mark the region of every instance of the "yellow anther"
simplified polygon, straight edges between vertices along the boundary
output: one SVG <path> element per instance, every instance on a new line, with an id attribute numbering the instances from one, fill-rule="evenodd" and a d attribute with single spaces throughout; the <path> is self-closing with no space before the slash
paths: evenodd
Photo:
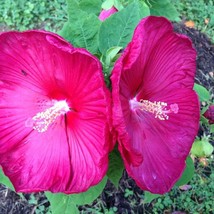
<path id="1" fill-rule="evenodd" d="M 25 123 L 26 127 L 31 127 L 39 132 L 45 132 L 51 124 L 55 121 L 57 117 L 66 113 L 70 110 L 68 105 L 66 101 L 62 100 L 63 101 L 53 101 L 53 106 L 49 108 L 48 108 L 42 112 L 38 112 L 36 115 L 31 118 L 28 119 Z"/>
<path id="2" fill-rule="evenodd" d="M 172 113 L 177 114 L 179 110 L 178 104 L 174 103 L 175 104 L 170 104 L 169 108 L 167 108 L 167 103 L 158 101 L 158 102 L 156 101 L 152 102 L 148 100 L 145 100 L 141 99 L 139 103 L 136 99 L 135 97 L 130 103 L 131 104 L 131 108 L 137 110 L 135 109 L 140 109 L 140 110 L 148 112 L 154 114 L 155 118 L 157 118 L 160 120 L 168 120 L 169 118 L 169 114 Z"/>
<path id="3" fill-rule="evenodd" d="M 161 120 L 166 120 L 170 117 L 165 113 L 167 113 L 165 107 L 166 109 L 167 103 L 161 102 L 160 101 L 156 102 L 157 101 L 152 102 L 147 100 L 142 100 L 141 98 L 140 103 L 140 109 L 141 109 L 148 112 L 152 113 L 156 116 L 154 117 L 157 118 Z"/>

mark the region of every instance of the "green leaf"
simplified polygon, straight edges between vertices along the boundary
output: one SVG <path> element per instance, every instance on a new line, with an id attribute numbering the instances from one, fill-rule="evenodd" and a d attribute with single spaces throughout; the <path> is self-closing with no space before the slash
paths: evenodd
<path id="1" fill-rule="evenodd" d="M 114 7 L 119 11 L 123 9 L 124 7 L 122 3 L 121 4 L 121 0 L 114 0 Z"/>
<path id="2" fill-rule="evenodd" d="M 64 25 L 61 31 L 58 32 L 59 34 L 75 46 L 78 47 L 84 48 L 91 52 L 91 53 L 96 54 L 98 51 L 98 34 L 101 22 L 99 20 L 96 14 L 98 14 L 101 8 L 101 1 L 97 0 L 91 0 L 93 1 L 85 0 L 67 0 L 68 11 L 68 15 L 69 19 Z"/>
<path id="3" fill-rule="evenodd" d="M 210 126 L 210 133 L 214 133 L 214 124 L 213 124 L 211 125 Z"/>
<path id="4" fill-rule="evenodd" d="M 76 20 L 80 17 L 79 16 L 78 11 L 80 10 L 88 13 L 89 14 L 94 14 L 98 15 L 99 14 L 101 10 L 101 6 L 102 2 L 99 0 L 67 0 L 67 10 L 69 19 L 71 20 L 71 19 L 75 21 Z"/>
<path id="5" fill-rule="evenodd" d="M 77 18 L 75 22 L 69 20 L 64 26 L 62 30 L 59 33 L 60 35 L 69 41 L 73 46 L 78 47 L 84 48 L 91 52 L 92 54 L 96 54 L 98 51 L 98 33 L 100 26 L 101 23 L 95 15 L 91 14 L 88 15 L 87 13 L 80 10 L 79 11 L 79 15 L 78 20 Z"/>
<path id="6" fill-rule="evenodd" d="M 119 58 L 120 54 L 119 51 L 123 48 L 121 47 L 113 47 L 109 49 L 108 49 L 106 53 L 107 54 L 105 54 L 100 57 L 100 61 L 102 62 L 103 67 L 103 71 L 105 79 L 106 85 L 110 88 L 111 83 L 110 78 L 111 72 L 112 72 L 115 61 Z"/>
<path id="7" fill-rule="evenodd" d="M 119 11 L 123 9 L 123 6 L 119 0 L 105 0 L 102 4 L 102 9 L 108 10 L 114 6 L 114 7 L 118 9 L 116 10 L 120 10 Z"/>
<path id="8" fill-rule="evenodd" d="M 209 106 L 205 106 L 207 107 L 203 107 L 201 110 L 201 113 L 202 115 L 208 110 Z"/>
<path id="9" fill-rule="evenodd" d="M 200 115 L 200 121 L 202 124 L 209 125 L 209 120 L 202 115 Z"/>
<path id="10" fill-rule="evenodd" d="M 100 183 L 95 186 L 91 187 L 88 191 L 78 194 L 73 194 L 71 195 L 72 197 L 73 202 L 79 205 L 88 204 L 92 203 L 102 192 L 105 187 L 105 186 L 107 182 L 107 177 L 104 177 L 102 181 Z"/>
<path id="11" fill-rule="evenodd" d="M 102 192 L 105 186 L 107 181 L 107 177 L 104 177 L 102 181 L 98 184 L 97 185 L 92 187 L 88 190 L 85 192 L 77 194 L 72 194 L 68 195 L 60 193 L 54 194 L 56 193 L 46 192 L 45 193 L 45 194 L 50 202 L 51 206 L 52 213 L 55 214 L 75 214 L 79 213 L 78 209 L 77 209 L 76 205 L 80 205 L 89 204 L 93 202 Z"/>
<path id="12" fill-rule="evenodd" d="M 109 164 L 109 168 L 107 174 L 108 177 L 113 184 L 118 188 L 119 182 L 120 178 L 121 179 L 124 168 L 123 162 L 121 158 L 120 154 L 117 149 L 116 147 L 110 154 L 109 159 L 110 160 Z"/>
<path id="13" fill-rule="evenodd" d="M 210 19 L 209 24 L 210 26 L 214 26 L 214 14 L 210 14 Z"/>
<path id="14" fill-rule="evenodd" d="M 164 16 L 169 19 L 173 21 L 180 21 L 179 14 L 175 8 L 170 2 L 170 0 L 147 0 L 146 2 L 150 8 L 150 11 L 151 15 L 160 16 Z"/>
<path id="15" fill-rule="evenodd" d="M 78 15 L 78 11 L 80 10 L 79 6 L 80 0 L 67 0 L 67 11 L 69 20 L 75 20 L 75 16 L 77 19 Z"/>
<path id="16" fill-rule="evenodd" d="M 209 156 L 211 155 L 213 151 L 213 147 L 209 142 L 208 138 L 207 137 L 203 137 L 200 141 L 200 139 L 196 139 L 191 149 L 191 153 L 196 156 L 199 157 L 204 157 Z"/>
<path id="17" fill-rule="evenodd" d="M 100 28 L 99 37 L 99 43 L 100 51 L 104 54 L 110 48 L 116 46 L 120 46 L 124 48 L 130 41 L 132 37 L 134 30 L 140 19 L 138 3 L 134 2 L 123 9 L 121 11 L 114 14 L 103 22 L 102 23 Z"/>
<path id="18" fill-rule="evenodd" d="M 110 9 L 113 5 L 114 7 L 114 0 L 105 0 L 102 4 L 102 6 L 101 7 L 106 10 Z"/>
<path id="19" fill-rule="evenodd" d="M 118 53 L 122 48 L 123 47 L 114 47 L 110 48 L 109 50 L 107 50 L 106 54 L 105 65 L 109 67 L 110 67 L 111 64 L 114 59 Z"/>
<path id="20" fill-rule="evenodd" d="M 186 167 L 180 179 L 176 182 L 175 186 L 180 186 L 184 185 L 189 182 L 192 178 L 194 174 L 194 164 L 192 159 L 189 155 L 186 160 Z"/>
<path id="21" fill-rule="evenodd" d="M 81 2 L 80 0 L 79 6 L 80 10 L 82 10 L 88 13 L 90 13 L 94 14 L 99 15 L 99 14 L 101 11 L 101 6 L 102 2 L 99 0 L 82 0 Z"/>
<path id="22" fill-rule="evenodd" d="M 162 196 L 163 195 L 157 194 L 153 194 L 147 191 L 144 191 L 144 203 L 150 203 L 155 199 Z"/>
<path id="23" fill-rule="evenodd" d="M 204 87 L 196 83 L 194 85 L 194 89 L 197 93 L 201 102 L 205 102 L 210 100 L 210 94 L 208 90 Z"/>
<path id="24" fill-rule="evenodd" d="M 79 214 L 79 211 L 76 205 L 72 201 L 72 195 L 58 194 L 54 194 L 49 192 L 45 192 L 45 194 L 48 199 L 49 200 L 52 213 L 53 214 Z"/>
<path id="25" fill-rule="evenodd" d="M 99 0 L 67 0 L 67 6 L 68 18 L 71 19 L 74 17 L 74 13 L 76 15 L 78 15 L 78 10 L 81 10 L 85 12 L 98 15 L 100 13 L 101 9 L 102 2 Z M 75 16 L 76 20 L 78 16 Z"/>
<path id="26" fill-rule="evenodd" d="M 4 184 L 6 186 L 12 190 L 15 191 L 15 190 L 12 184 L 9 179 L 4 173 L 2 169 L 0 167 L 0 183 Z"/>
<path id="27" fill-rule="evenodd" d="M 143 18 L 150 15 L 150 9 L 147 4 L 143 1 L 142 3 L 140 0 L 139 4 L 139 8 L 140 12 L 139 10 L 140 16 L 140 18 Z"/>

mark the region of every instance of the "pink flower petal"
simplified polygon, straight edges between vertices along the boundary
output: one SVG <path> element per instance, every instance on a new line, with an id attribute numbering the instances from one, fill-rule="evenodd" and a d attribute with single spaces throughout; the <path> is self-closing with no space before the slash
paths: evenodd
<path id="1" fill-rule="evenodd" d="M 6 175 L 10 178 L 17 191 L 21 192 L 50 191 L 54 192 L 75 193 L 86 191 L 90 187 L 100 182 L 106 173 L 108 164 L 108 154 L 114 145 L 109 134 L 111 105 L 110 94 L 105 85 L 101 67 L 98 60 L 85 50 L 74 48 L 60 37 L 51 33 L 40 31 L 28 31 L 23 33 L 11 32 L 0 34 L 0 158 L 0 162 Z M 55 103 L 64 102 L 70 107 L 66 110 L 57 110 Z"/>
<path id="2" fill-rule="evenodd" d="M 129 92 L 136 93 L 136 90 L 141 91 L 147 90 L 143 94 L 149 97 L 151 93 L 155 94 L 157 91 L 161 91 L 167 88 L 171 87 L 171 89 L 185 87 L 192 88 L 194 83 L 194 78 L 196 67 L 195 60 L 196 54 L 189 39 L 184 36 L 175 34 L 172 27 L 171 23 L 162 17 L 153 17 L 151 16 L 144 19 L 140 22 L 135 30 L 131 43 L 127 47 L 123 56 L 120 60 L 123 65 L 123 72 L 127 74 L 122 77 L 125 83 L 127 83 L 128 89 Z M 135 72 L 131 72 L 129 68 L 134 68 Z"/>
<path id="3" fill-rule="evenodd" d="M 15 188 L 19 192 L 32 192 L 48 190 L 55 192 L 64 191 L 67 187 L 66 188 L 67 183 L 71 182 L 72 178 L 72 170 L 71 163 L 69 160 L 69 150 L 66 138 L 65 131 L 65 126 L 63 122 L 61 125 L 54 129 L 49 129 L 46 133 L 38 134 L 36 131 L 32 132 L 25 138 L 20 140 L 19 144 L 10 151 L 1 156 L 0 160 L 5 174 L 9 177 Z"/>
<path id="4" fill-rule="evenodd" d="M 149 17 L 142 20 L 137 27 L 132 40 L 125 50 L 123 54 L 116 63 L 111 76 L 112 83 L 113 109 L 113 124 L 118 133 L 119 148 L 121 152 L 127 170 L 129 174 L 137 183 L 143 189 L 155 193 L 163 194 L 168 191 L 180 177 L 185 167 L 185 161 L 198 130 L 199 122 L 199 102 L 196 94 L 192 89 L 194 81 L 195 69 L 195 51 L 192 47 L 190 40 L 183 36 L 175 34 L 170 23 L 165 18 L 159 17 Z M 157 107 L 150 107 L 157 102 L 161 102 L 168 105 L 162 109 L 159 118 L 157 112 Z"/>
<path id="5" fill-rule="evenodd" d="M 102 10 L 99 16 L 99 18 L 102 22 L 103 21 L 109 17 L 113 14 L 117 12 L 118 10 L 114 7 L 111 8 L 107 10 Z"/>
<path id="6" fill-rule="evenodd" d="M 130 176 L 134 178 L 138 185 L 143 189 L 156 193 L 162 194 L 170 190 L 181 175 L 185 166 L 185 161 L 198 130 L 199 114 L 194 113 L 198 111 L 198 98 L 194 91 L 187 89 L 182 89 L 175 91 L 169 91 L 165 94 L 158 97 L 163 101 L 169 104 L 177 102 L 180 111 L 176 114 L 169 114 L 169 120 L 160 120 L 156 118 L 151 114 L 137 110 L 131 113 L 130 120 L 128 121 L 127 129 L 130 136 L 132 136 L 131 142 L 133 147 L 142 154 L 143 162 L 138 166 L 132 166 L 128 163 L 126 163 L 126 168 Z"/>
<path id="7" fill-rule="evenodd" d="M 84 126 L 75 128 L 78 130 L 67 129 L 68 135 L 65 134 L 66 130 L 65 124 L 62 122 L 54 128 L 49 130 L 42 135 L 34 132 L 28 137 L 22 141 L 22 145 L 20 145 L 10 152 L 6 153 L 0 160 L 5 173 L 11 180 L 17 192 L 32 192 L 48 190 L 53 192 L 76 193 L 87 190 L 92 185 L 96 185 L 103 177 L 107 169 L 108 158 L 106 154 L 107 148 L 102 139 L 105 132 L 96 125 L 91 129 L 92 123 L 83 121 L 80 124 Z M 99 125 L 104 125 L 101 121 Z M 95 128 L 100 132 L 95 132 Z M 104 143 L 99 145 L 99 142 L 103 142 Z M 86 142 L 86 137 L 88 138 Z"/>

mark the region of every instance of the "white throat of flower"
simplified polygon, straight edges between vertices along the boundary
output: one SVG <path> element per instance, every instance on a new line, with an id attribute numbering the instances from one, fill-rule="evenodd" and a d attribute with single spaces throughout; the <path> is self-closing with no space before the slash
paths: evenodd
<path id="1" fill-rule="evenodd" d="M 169 114 L 173 113 L 176 114 L 178 113 L 179 109 L 178 104 L 174 103 L 175 104 L 171 104 L 170 103 L 169 108 L 167 103 L 158 101 L 158 102 L 156 101 L 152 102 L 148 100 L 144 100 L 142 99 L 139 101 L 135 100 L 137 99 L 135 98 L 131 100 L 130 101 L 130 106 L 132 110 L 136 110 L 139 109 L 139 110 L 148 112 L 154 114 L 155 118 L 157 118 L 160 120 L 168 120 L 169 118 Z"/>
<path id="2" fill-rule="evenodd" d="M 39 112 L 34 116 L 32 118 L 28 118 L 25 123 L 26 128 L 27 127 L 31 127 L 41 133 L 47 131 L 47 130 L 51 124 L 53 124 L 58 117 L 67 113 L 70 109 L 66 101 L 64 100 L 58 101 L 54 100 L 52 101 L 53 105 L 52 106 L 41 112 Z"/>

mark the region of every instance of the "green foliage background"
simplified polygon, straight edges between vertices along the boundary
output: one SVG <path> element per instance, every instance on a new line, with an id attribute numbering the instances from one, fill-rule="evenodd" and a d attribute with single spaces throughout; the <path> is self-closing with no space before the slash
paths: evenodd
<path id="1" fill-rule="evenodd" d="M 0 28 L 3 29 L 7 28 L 21 31 L 29 29 L 44 29 L 54 31 L 62 27 L 62 25 L 67 19 L 66 4 L 66 0 L 48 0 L 50 1 L 42 0 L 0 0 Z"/>
<path id="2" fill-rule="evenodd" d="M 66 2 L 65 0 L 52 0 L 48 1 L 42 0 L 33 0 L 29 1 L 25 0 L 0 0 L 0 29 L 6 28 L 5 25 L 11 29 L 23 30 L 35 28 L 43 28 L 47 30 L 56 31 L 61 28 L 62 24 L 67 21 Z M 214 42 L 214 0 L 199 0 L 195 1 L 189 0 L 170 0 L 171 4 L 175 6 L 181 16 L 180 15 L 181 19 L 188 20 L 192 20 L 196 23 L 196 28 L 201 30 L 207 33 Z M 164 0 L 155 1 L 151 0 L 146 0 L 144 1 L 151 5 L 155 3 L 155 5 L 160 4 L 165 8 L 166 1 Z M 205 19 L 209 19 L 209 23 L 205 25 Z M 124 0 L 122 2 L 128 2 L 130 1 Z M 155 12 L 155 6 L 152 10 Z"/>

